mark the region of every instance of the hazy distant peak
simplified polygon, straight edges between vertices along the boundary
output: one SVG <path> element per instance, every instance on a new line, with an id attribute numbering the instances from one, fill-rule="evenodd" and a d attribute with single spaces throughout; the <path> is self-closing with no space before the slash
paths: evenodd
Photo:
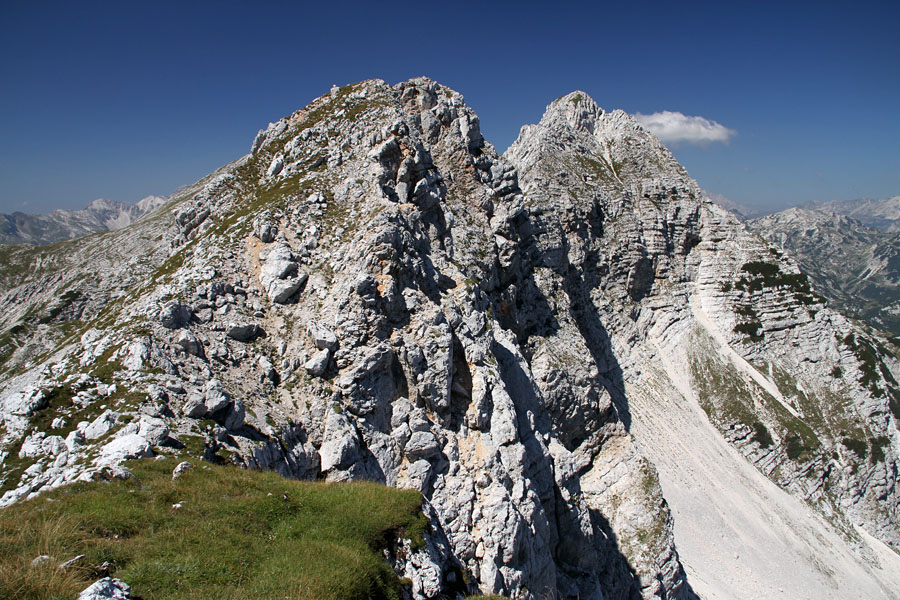
<path id="1" fill-rule="evenodd" d="M 165 203 L 166 199 L 158 196 L 148 196 L 134 204 L 101 198 L 92 201 L 85 209 L 77 210 L 58 209 L 48 214 L 33 215 L 17 212 L 10 215 L 0 213 L 0 243 L 9 244 L 49 244 L 90 234 L 124 228 Z"/>
<path id="2" fill-rule="evenodd" d="M 816 210 L 832 212 L 853 217 L 866 225 L 883 231 L 900 232 L 900 195 L 887 198 L 879 199 L 860 199 L 840 201 L 818 202 L 808 202 L 802 207 Z"/>

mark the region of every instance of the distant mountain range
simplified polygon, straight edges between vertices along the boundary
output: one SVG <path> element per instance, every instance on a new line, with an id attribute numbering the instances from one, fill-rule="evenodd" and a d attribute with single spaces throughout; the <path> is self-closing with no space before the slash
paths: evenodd
<path id="1" fill-rule="evenodd" d="M 776 245 L 799 263 L 803 271 L 809 275 L 816 291 L 826 297 L 832 306 L 850 317 L 861 319 L 878 328 L 900 335 L 900 232 L 900 196 L 881 200 L 863 200 L 809 204 L 747 221 L 747 227 Z"/>
<path id="2" fill-rule="evenodd" d="M 900 232 L 900 195 L 892 197 L 874 200 L 870 199 L 861 199 L 842 201 L 820 202 L 811 202 L 804 204 L 802 208 L 849 216 L 872 228 L 889 232 Z"/>
<path id="3" fill-rule="evenodd" d="M 50 244 L 94 233 L 120 229 L 129 225 L 165 203 L 166 198 L 155 196 L 148 196 L 134 204 L 103 199 L 94 200 L 83 210 L 56 210 L 48 214 L 34 215 L 18 212 L 10 214 L 0 214 L 0 244 Z"/>

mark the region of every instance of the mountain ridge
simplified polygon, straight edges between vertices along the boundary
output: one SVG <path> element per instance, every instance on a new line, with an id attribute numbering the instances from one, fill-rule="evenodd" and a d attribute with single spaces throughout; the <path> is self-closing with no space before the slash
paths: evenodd
<path id="1" fill-rule="evenodd" d="M 58 209 L 46 214 L 33 215 L 20 212 L 8 214 L 0 214 L 0 244 L 35 244 L 46 245 L 90 234 L 120 229 L 129 225 L 165 204 L 166 198 L 155 196 L 148 196 L 133 204 L 100 198 L 93 201 L 84 209 L 76 210 Z"/>
<path id="2" fill-rule="evenodd" d="M 747 221 L 748 228 L 764 237 L 797 260 L 804 271 L 810 274 L 814 286 L 832 305 L 849 317 L 862 320 L 877 328 L 895 335 L 900 334 L 900 303 L 900 238 L 898 234 L 873 228 L 854 218 L 821 209 L 807 209 L 796 207 L 778 213 Z"/>
<path id="3" fill-rule="evenodd" d="M 450 540 L 410 556 L 413 598 L 439 598 L 456 563 L 482 592 L 568 598 L 695 597 L 751 597 L 770 587 L 739 579 L 740 560 L 699 555 L 694 547 L 727 529 L 684 531 L 677 522 L 709 518 L 720 500 L 709 489 L 692 505 L 671 453 L 705 464 L 665 424 L 676 413 L 717 466 L 756 478 L 743 510 L 764 522 L 763 497 L 810 502 L 819 512 L 791 504 L 797 523 L 790 558 L 814 551 L 815 531 L 835 550 L 819 558 L 839 577 L 819 581 L 814 562 L 799 558 L 793 574 L 779 578 L 834 597 L 853 589 L 890 598 L 891 570 L 851 548 L 881 548 L 854 527 L 896 545 L 896 425 L 897 361 L 882 341 L 821 306 L 798 269 L 711 202 L 659 141 L 622 111 L 605 112 L 582 92 L 560 97 L 501 157 L 481 135 L 478 119 L 458 93 L 423 77 L 391 86 L 377 79 L 336 89 L 256 135 L 248 155 L 173 198 L 168 208 L 119 231 L 67 243 L 64 249 L 15 249 L 0 274 L 9 289 L 2 297 L 3 503 L 100 472 L 130 455 L 194 453 L 300 478 L 369 479 L 419 490 L 433 509 L 432 527 Z M 747 546 L 749 566 L 770 566 Z M 836 423 L 835 405 L 848 413 Z"/>

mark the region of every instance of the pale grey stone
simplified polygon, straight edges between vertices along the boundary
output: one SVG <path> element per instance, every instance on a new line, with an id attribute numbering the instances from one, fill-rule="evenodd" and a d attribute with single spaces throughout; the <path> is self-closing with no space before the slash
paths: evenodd
<path id="1" fill-rule="evenodd" d="M 131 587 L 122 580 L 109 577 L 106 577 L 97 581 L 80 593 L 77 600 L 127 600 L 131 598 Z"/>
<path id="2" fill-rule="evenodd" d="M 194 467 L 192 465 L 189 461 L 181 461 L 174 469 L 172 475 L 173 480 L 178 478 L 186 471 Z"/>
<path id="3" fill-rule="evenodd" d="M 121 415 L 117 411 L 106 410 L 85 428 L 83 432 L 84 436 L 87 440 L 91 440 L 96 439 L 105 435 L 114 427 Z"/>
<path id="4" fill-rule="evenodd" d="M 404 453 L 410 461 L 415 461 L 419 459 L 425 459 L 433 457 L 440 452 L 440 447 L 436 437 L 431 432 L 419 431 L 412 434 L 404 448 Z"/>
<path id="5" fill-rule="evenodd" d="M 331 353 L 327 348 L 317 352 L 303 365 L 305 370 L 311 375 L 315 377 L 321 376 L 327 368 L 331 357 Z"/>

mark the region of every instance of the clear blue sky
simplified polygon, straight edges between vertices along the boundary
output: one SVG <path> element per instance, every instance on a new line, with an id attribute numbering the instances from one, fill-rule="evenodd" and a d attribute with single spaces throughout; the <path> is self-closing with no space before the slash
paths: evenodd
<path id="1" fill-rule="evenodd" d="M 0 3 L 0 212 L 80 208 L 99 197 L 133 202 L 148 194 L 165 195 L 247 152 L 257 130 L 327 92 L 330 86 L 378 77 L 392 83 L 423 74 L 461 91 L 480 116 L 484 135 L 503 151 L 523 124 L 536 122 L 550 100 L 581 88 L 606 109 L 621 108 L 632 113 L 675 111 L 712 120 L 736 132 L 729 144 L 675 145 L 675 154 L 705 189 L 755 207 L 774 208 L 807 201 L 900 195 L 900 2 L 752 2 L 739 9 L 722 2 L 625 2 L 567 5 L 485 2 L 470 3 L 236 2 L 33 2 Z"/>

